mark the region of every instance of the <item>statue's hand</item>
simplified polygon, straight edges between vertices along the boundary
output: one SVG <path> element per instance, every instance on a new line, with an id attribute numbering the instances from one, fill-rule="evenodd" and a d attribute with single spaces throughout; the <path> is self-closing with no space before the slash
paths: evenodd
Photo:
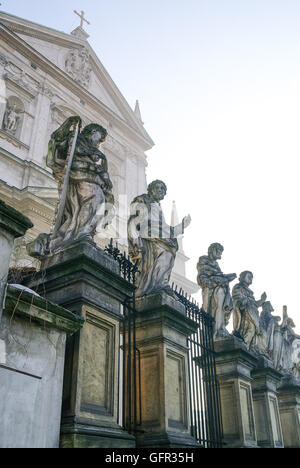
<path id="1" fill-rule="evenodd" d="M 237 277 L 237 275 L 235 274 L 229 274 L 225 276 L 227 277 L 227 278 L 229 282 L 230 282 L 236 279 Z"/>
<path id="2" fill-rule="evenodd" d="M 190 225 L 192 220 L 190 215 L 189 215 L 185 217 L 184 217 L 182 221 L 182 223 L 184 227 L 185 228 L 186 228 Z"/>
<path id="3" fill-rule="evenodd" d="M 73 116 L 68 119 L 70 126 L 73 125 L 74 125 L 74 126 L 78 124 L 80 129 L 82 125 L 82 120 L 80 116 Z"/>
<path id="4" fill-rule="evenodd" d="M 261 301 L 264 303 L 265 302 L 267 298 L 267 294 L 264 292 L 261 297 Z"/>

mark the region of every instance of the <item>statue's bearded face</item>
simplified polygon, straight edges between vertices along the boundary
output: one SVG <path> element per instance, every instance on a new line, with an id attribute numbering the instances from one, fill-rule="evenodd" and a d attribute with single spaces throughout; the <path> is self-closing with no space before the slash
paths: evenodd
<path id="1" fill-rule="evenodd" d="M 214 258 L 216 260 L 220 260 L 222 258 L 223 250 L 221 247 L 217 247 L 212 250 L 213 259 Z"/>
<path id="2" fill-rule="evenodd" d="M 153 197 L 156 201 L 160 201 L 163 200 L 166 194 L 166 190 L 164 185 L 159 183 L 157 183 L 152 189 L 151 193 Z"/>
<path id="3" fill-rule="evenodd" d="M 248 285 L 251 285 L 253 281 L 253 276 L 250 272 L 246 274 L 244 278 L 244 282 Z"/>
<path id="4" fill-rule="evenodd" d="M 101 132 L 97 130 L 97 131 L 92 132 L 90 136 L 90 141 L 92 145 L 93 146 L 97 148 L 104 140 L 103 136 Z"/>

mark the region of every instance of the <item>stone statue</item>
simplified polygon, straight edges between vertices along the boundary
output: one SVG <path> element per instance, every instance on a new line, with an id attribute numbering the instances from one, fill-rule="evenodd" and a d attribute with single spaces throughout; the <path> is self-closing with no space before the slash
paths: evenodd
<path id="1" fill-rule="evenodd" d="M 242 337 L 249 351 L 250 350 L 257 351 L 259 350 L 257 337 L 261 335 L 260 324 L 260 320 L 258 308 L 262 306 L 266 301 L 267 297 L 266 293 L 263 293 L 260 300 L 256 300 L 252 291 L 249 287 L 253 281 L 253 274 L 249 271 L 244 271 L 239 278 L 239 283 L 234 286 L 232 293 L 234 303 L 233 326 L 235 335 Z"/>
<path id="2" fill-rule="evenodd" d="M 204 311 L 210 313 L 215 320 L 214 333 L 214 338 L 220 338 L 230 335 L 225 328 L 228 324 L 233 307 L 232 298 L 230 292 L 229 283 L 236 278 L 236 274 L 223 274 L 218 264 L 217 260 L 221 259 L 224 248 L 221 244 L 215 243 L 208 248 L 208 256 L 204 256 L 200 257 L 197 267 L 198 273 L 198 283 L 202 289 L 203 307 Z"/>
<path id="3" fill-rule="evenodd" d="M 5 113 L 4 117 L 3 126 L 4 130 L 5 130 L 11 133 L 15 134 L 17 130 L 20 117 L 16 111 L 16 106 L 12 107 L 8 106 Z"/>
<path id="4" fill-rule="evenodd" d="M 81 123 L 80 117 L 76 116 L 66 120 L 60 128 L 53 133 L 50 140 L 47 161 L 47 165 L 52 169 L 54 178 L 57 180 L 60 199 L 65 188 L 65 184 L 67 172 L 66 168 L 70 154 L 70 146 L 73 138 L 73 157 L 68 175 L 69 181 L 66 189 L 65 200 L 59 224 L 56 220 L 56 228 L 51 237 L 50 251 L 53 251 L 69 242 L 83 238 L 92 240 L 96 232 L 97 225 L 108 213 L 112 209 L 114 202 L 112 191 L 112 183 L 109 176 L 106 156 L 98 149 L 100 144 L 105 140 L 107 133 L 105 129 L 97 124 L 87 125 L 80 133 Z M 79 125 L 78 139 L 74 142 L 74 132 L 70 129 Z"/>
<path id="5" fill-rule="evenodd" d="M 293 344 L 295 340 L 300 338 L 294 331 L 295 325 L 292 319 L 288 316 L 287 309 L 286 305 L 283 310 L 283 317 L 282 324 L 276 328 L 274 339 L 273 360 L 275 367 L 280 371 L 284 373 L 291 374 L 296 374 L 298 371 L 297 366 L 300 364 L 294 361 L 293 355 L 294 353 Z"/>
<path id="6" fill-rule="evenodd" d="M 169 285 L 170 277 L 173 268 L 178 247 L 177 237 L 184 233 L 184 229 L 191 223 L 191 217 L 188 216 L 183 219 L 181 224 L 174 227 L 167 225 L 159 202 L 164 199 L 167 189 L 165 183 L 157 179 L 148 186 L 148 193 L 139 196 L 134 199 L 131 205 L 131 215 L 128 222 L 128 231 L 129 251 L 132 261 L 137 261 L 137 264 L 139 272 L 137 278 L 137 297 L 143 296 L 149 294 L 164 291 L 173 296 L 173 292 Z"/>
<path id="7" fill-rule="evenodd" d="M 257 337 L 257 345 L 259 350 L 264 354 L 271 358 L 273 357 L 274 345 L 274 340 L 275 332 L 278 326 L 278 322 L 281 322 L 281 317 L 271 315 L 274 311 L 271 302 L 267 301 L 262 304 L 262 312 L 259 319 L 260 331 L 259 335 Z"/>

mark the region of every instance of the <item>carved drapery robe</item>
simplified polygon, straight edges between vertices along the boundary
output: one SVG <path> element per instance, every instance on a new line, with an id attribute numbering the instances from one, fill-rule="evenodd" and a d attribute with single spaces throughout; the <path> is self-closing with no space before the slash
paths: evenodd
<path id="1" fill-rule="evenodd" d="M 260 328 L 259 313 L 257 303 L 255 299 L 253 291 L 248 286 L 242 282 L 241 282 L 234 286 L 232 293 L 234 304 L 234 330 L 238 332 L 243 338 L 249 350 L 258 343 L 256 339 L 260 332 Z"/>
<path id="2" fill-rule="evenodd" d="M 233 308 L 233 304 L 228 281 L 224 281 L 225 277 L 219 266 L 217 261 L 213 260 L 208 256 L 201 256 L 197 267 L 198 271 L 198 284 L 202 287 L 203 309 L 212 315 L 215 320 L 215 334 L 221 331 L 226 333 L 225 328 L 229 321 L 230 315 Z"/>
<path id="3" fill-rule="evenodd" d="M 137 266 L 139 271 L 137 278 L 137 297 L 162 291 L 172 294 L 171 289 L 169 285 L 170 277 L 175 261 L 176 255 L 178 248 L 177 235 L 183 234 L 183 229 L 180 224 L 177 228 L 170 227 L 166 222 L 160 204 L 153 199 L 149 194 L 144 194 L 135 198 L 131 205 L 131 216 L 128 223 L 128 229 L 129 251 L 132 258 L 138 260 Z"/>
<path id="4" fill-rule="evenodd" d="M 103 153 L 91 145 L 89 139 L 80 133 L 78 137 L 70 173 L 69 184 L 63 216 L 62 222 L 54 239 L 52 239 L 52 250 L 64 243 L 84 237 L 92 239 L 95 234 L 98 222 L 107 215 L 106 205 L 112 207 L 114 200 L 112 192 L 112 185 L 108 173 L 107 159 Z M 72 134 L 69 128 L 63 126 L 55 132 L 54 132 L 49 143 L 49 148 L 47 160 L 47 165 L 53 170 L 53 175 L 58 182 L 58 186 L 59 194 L 61 194 L 63 182 L 67 154 Z"/>

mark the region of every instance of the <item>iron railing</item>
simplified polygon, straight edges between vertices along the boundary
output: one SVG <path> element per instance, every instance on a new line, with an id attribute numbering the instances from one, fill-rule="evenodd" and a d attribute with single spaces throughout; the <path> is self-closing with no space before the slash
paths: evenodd
<path id="1" fill-rule="evenodd" d="M 119 250 L 118 245 L 114 246 L 111 238 L 109 246 L 104 250 L 110 255 L 119 262 L 120 276 L 133 286 L 132 291 L 132 296 L 123 302 L 121 311 L 122 319 L 120 330 L 120 357 L 121 371 L 119 377 L 121 381 L 119 384 L 119 403 L 121 406 L 121 411 L 119 411 L 119 423 L 129 434 L 135 434 L 137 430 L 138 420 L 138 411 L 139 413 L 139 425 L 141 422 L 141 394 L 140 390 L 141 384 L 140 359 L 139 351 L 136 346 L 136 332 L 135 287 L 136 275 L 138 270 L 136 265 L 131 262 L 129 256 Z"/>
<path id="2" fill-rule="evenodd" d="M 220 405 L 220 396 L 218 382 L 216 374 L 216 367 L 213 337 L 214 318 L 202 310 L 197 303 L 189 299 L 185 293 L 173 285 L 173 291 L 180 302 L 185 306 L 186 316 L 198 325 L 197 332 L 187 338 L 190 409 L 191 427 L 191 434 L 198 442 L 202 446 L 206 448 L 217 448 L 222 447 L 222 425 Z M 133 292 L 131 297 L 124 301 L 122 308 L 122 320 L 120 334 L 120 399 L 119 422 L 128 433 L 136 434 L 142 422 L 141 397 L 141 364 L 139 351 L 136 345 L 136 329 L 135 288 L 136 275 L 138 271 L 137 266 L 132 263 L 128 255 L 120 251 L 117 243 L 114 247 L 112 239 L 105 251 L 119 262 L 120 276 L 133 286 Z"/>
<path id="3" fill-rule="evenodd" d="M 219 386 L 216 373 L 216 366 L 213 335 L 214 320 L 212 316 L 203 311 L 195 301 L 190 299 L 184 292 L 173 285 L 173 290 L 179 301 L 186 307 L 186 316 L 198 325 L 197 332 L 187 338 L 190 407 L 191 429 L 191 434 L 204 448 L 221 448 L 223 436 Z"/>

